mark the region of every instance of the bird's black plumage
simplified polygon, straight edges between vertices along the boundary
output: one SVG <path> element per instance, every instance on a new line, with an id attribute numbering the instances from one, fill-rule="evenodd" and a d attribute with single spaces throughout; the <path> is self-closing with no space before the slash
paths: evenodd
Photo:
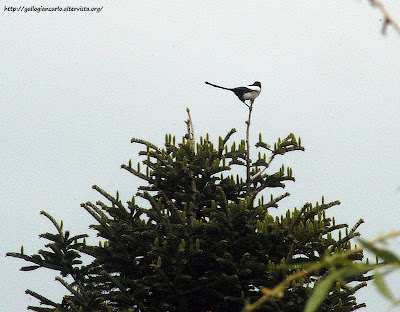
<path id="1" fill-rule="evenodd" d="M 244 101 L 249 100 L 253 102 L 256 97 L 260 94 L 261 90 L 261 84 L 259 81 L 255 81 L 252 85 L 240 87 L 232 88 L 228 88 L 217 85 L 207 82 L 205 82 L 205 83 L 214 87 L 226 90 L 232 91 L 240 100 L 241 101 L 248 106 L 250 106 Z"/>

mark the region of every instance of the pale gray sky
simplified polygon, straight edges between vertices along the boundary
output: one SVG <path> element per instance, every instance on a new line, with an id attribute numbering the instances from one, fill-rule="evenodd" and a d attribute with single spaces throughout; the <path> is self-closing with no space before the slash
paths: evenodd
<path id="1" fill-rule="evenodd" d="M 118 167 L 130 159 L 137 161 L 137 148 L 130 143 L 131 137 L 139 137 L 162 145 L 166 131 L 180 136 L 185 133 L 186 107 L 190 107 L 197 136 L 209 132 L 212 138 L 223 136 L 234 126 L 239 130 L 235 137 L 238 141 L 244 137 L 246 109 L 232 94 L 204 85 L 205 80 L 230 87 L 261 81 L 263 88 L 253 111 L 253 142 L 262 131 L 264 140 L 270 143 L 292 132 L 301 137 L 306 150 L 276 160 L 276 166 L 291 166 L 297 181 L 286 188 L 293 195 L 281 203 L 280 211 L 317 201 L 324 195 L 326 201 L 341 200 L 342 204 L 329 212 L 339 221 L 352 225 L 361 217 L 367 222 L 359 229 L 366 239 L 399 227 L 400 183 L 400 122 L 400 38 L 391 28 L 385 38 L 380 33 L 382 14 L 370 6 L 368 1 L 223 1 L 103 1 L 99 0 L 75 1 L 3 0 L 0 14 L 0 166 L 1 252 L 18 251 L 23 243 L 26 253 L 35 253 L 46 242 L 38 239 L 38 234 L 53 230 L 50 223 L 38 213 L 44 209 L 76 234 L 86 232 L 92 220 L 79 205 L 83 201 L 102 199 L 90 186 L 95 183 L 113 194 L 118 189 L 125 200 L 135 193 L 139 181 Z M 42 270 L 29 273 L 17 271 L 25 262 L 2 256 L 0 260 L 0 311 L 24 311 L 28 304 L 38 304 L 23 293 L 27 287 L 57 301 L 66 291 L 53 280 L 56 275 Z M 33 6 L 103 6 L 102 12 L 4 12 L 4 6 Z M 367 312 L 384 311 L 390 305 L 375 292 L 373 284 L 359 292 L 358 301 L 368 303 Z M 400 21 L 400 10 L 396 0 L 384 1 L 396 19 Z"/>

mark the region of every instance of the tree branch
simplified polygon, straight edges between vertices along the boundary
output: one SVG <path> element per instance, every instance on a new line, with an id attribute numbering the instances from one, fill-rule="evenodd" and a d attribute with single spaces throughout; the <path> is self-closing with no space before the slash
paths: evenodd
<path id="1" fill-rule="evenodd" d="M 246 171 L 247 175 L 246 180 L 246 195 L 249 196 L 250 192 L 250 187 L 252 182 L 251 173 L 251 171 L 250 149 L 249 132 L 250 130 L 251 116 L 254 100 L 251 100 L 249 107 L 248 105 L 249 111 L 249 116 L 247 121 L 246 122 L 247 127 L 246 132 Z"/>
<path id="2" fill-rule="evenodd" d="M 276 155 L 274 152 L 269 158 L 267 162 L 266 163 L 266 164 L 263 169 L 258 171 L 254 176 L 250 177 L 251 181 L 252 181 L 265 172 L 265 171 L 269 166 L 273 160 Z"/>
<path id="3" fill-rule="evenodd" d="M 400 36 L 400 25 L 395 21 L 394 20 L 386 8 L 380 0 L 369 0 L 370 4 L 380 10 L 384 17 L 384 21 L 382 26 L 382 30 L 381 30 L 383 35 L 386 35 L 387 29 L 387 28 L 390 24 Z"/>
<path id="4" fill-rule="evenodd" d="M 188 120 L 184 122 L 188 125 L 187 126 L 188 134 L 187 132 L 188 138 L 192 141 L 194 148 L 195 146 L 195 141 L 194 128 L 192 120 L 190 113 L 190 110 L 191 109 L 187 108 L 186 109 L 188 116 Z"/>

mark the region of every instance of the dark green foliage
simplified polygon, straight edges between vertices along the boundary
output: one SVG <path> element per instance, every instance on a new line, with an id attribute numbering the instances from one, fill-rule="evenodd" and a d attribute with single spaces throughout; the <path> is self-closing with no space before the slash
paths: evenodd
<path id="1" fill-rule="evenodd" d="M 224 138 L 220 138 L 217 147 L 207 137 L 197 144 L 185 138 L 178 145 L 173 137 L 167 135 L 164 149 L 137 138 L 131 141 L 145 146 L 140 153 L 145 170 L 133 167 L 131 162 L 121 167 L 144 180 L 146 185 L 140 187 L 137 195 L 149 201 L 149 208 L 137 206 L 134 196 L 125 206 L 118 196 L 114 197 L 97 186 L 92 186 L 109 202 L 85 203 L 81 205 L 97 222 L 91 226 L 104 241 L 98 246 L 89 246 L 82 240 L 86 235 L 71 237 L 50 216 L 46 215 L 56 226 L 58 234 L 45 233 L 41 236 L 53 242 L 45 246 L 51 251 L 40 250 L 37 255 L 27 256 L 23 252 L 7 254 L 35 264 L 21 269 L 28 270 L 44 267 L 59 271 L 62 276 L 72 276 L 73 282 L 68 285 L 62 278 L 57 279 L 71 292 L 61 303 L 55 303 L 31 291 L 26 291 L 48 307 L 28 307 L 35 311 L 225 311 L 242 311 L 246 301 L 253 302 L 260 297 L 259 287 L 273 287 L 302 265 L 321 260 L 324 255 L 351 248 L 350 240 L 359 234 L 356 230 L 359 224 L 349 231 L 346 224 L 337 225 L 324 214 L 326 210 L 339 204 L 338 201 L 313 205 L 307 203 L 300 209 L 289 210 L 279 218 L 269 215 L 269 209 L 278 207 L 278 202 L 288 196 L 289 192 L 267 201 L 259 193 L 269 188 L 284 187 L 286 181 L 294 181 L 291 168 L 282 168 L 277 172 L 268 174 L 268 167 L 276 156 L 304 148 L 293 134 L 275 144 L 273 149 L 261 140 L 255 145 L 269 154 L 259 153 L 258 158 L 252 165 L 250 190 L 239 174 L 235 176 L 229 172 L 246 170 L 246 150 L 244 141 L 227 146 L 234 129 Z M 327 269 L 295 282 L 285 292 L 282 298 L 269 301 L 257 311 L 297 312 L 303 309 L 315 282 L 326 273 Z M 355 275 L 334 286 L 318 311 L 352 311 L 362 306 L 356 303 L 354 292 L 366 283 L 348 284 L 354 281 L 363 281 L 369 278 Z M 82 253 L 92 256 L 94 260 L 87 265 L 81 265 L 79 258 Z M 333 232 L 346 228 L 346 233 L 336 241 L 332 236 Z M 353 255 L 353 261 L 362 260 L 362 252 Z"/>

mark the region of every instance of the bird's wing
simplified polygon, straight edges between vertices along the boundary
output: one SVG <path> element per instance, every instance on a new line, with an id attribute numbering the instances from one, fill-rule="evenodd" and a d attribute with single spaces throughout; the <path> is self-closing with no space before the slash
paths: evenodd
<path id="1" fill-rule="evenodd" d="M 250 92 L 256 92 L 257 90 L 250 87 L 236 87 L 238 88 L 234 88 L 233 91 L 236 91 L 242 93 L 242 94 Z"/>

